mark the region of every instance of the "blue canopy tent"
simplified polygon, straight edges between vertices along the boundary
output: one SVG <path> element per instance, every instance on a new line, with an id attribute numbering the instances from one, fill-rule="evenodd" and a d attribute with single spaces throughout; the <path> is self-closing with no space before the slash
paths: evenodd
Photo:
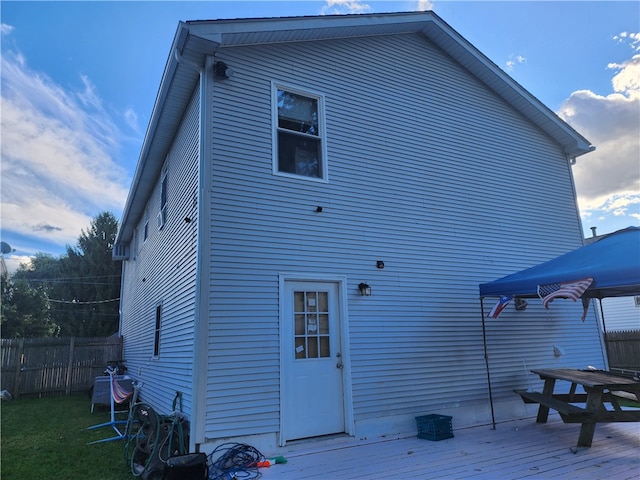
<path id="1" fill-rule="evenodd" d="M 538 298 L 540 286 L 569 282 L 586 278 L 593 279 L 590 285 L 582 294 L 582 298 L 602 298 L 640 295 L 640 227 L 628 227 L 605 236 L 594 242 L 538 265 L 487 283 L 479 285 L 484 343 L 484 350 L 492 415 L 493 419 L 493 406 L 487 349 L 483 298 L 490 297 Z M 600 303 L 601 315 L 603 309 Z M 495 429 L 495 418 L 493 424 Z"/>
<path id="2" fill-rule="evenodd" d="M 593 278 L 593 282 L 582 296 L 588 298 L 598 298 L 640 295 L 640 227 L 628 227 L 605 236 L 597 241 L 569 252 L 546 262 L 491 282 L 479 285 L 480 297 L 511 295 L 515 297 L 528 298 L 538 297 L 538 286 L 575 280 L 587 277 Z"/>

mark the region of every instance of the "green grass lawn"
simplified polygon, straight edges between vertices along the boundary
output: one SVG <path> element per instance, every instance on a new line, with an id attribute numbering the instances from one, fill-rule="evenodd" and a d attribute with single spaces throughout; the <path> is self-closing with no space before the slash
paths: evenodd
<path id="1" fill-rule="evenodd" d="M 124 458 L 124 448 L 125 444 L 123 440 L 91 445 L 87 443 L 93 441 L 111 437 L 117 435 L 111 427 L 88 431 L 87 427 L 109 421 L 110 414 L 108 408 L 98 407 L 91 413 L 91 401 L 87 395 L 77 395 L 64 397 L 3 401 L 1 405 L 1 421 L 0 448 L 1 452 L 0 477 L 5 480 L 130 480 L 134 478 Z M 126 415 L 121 415 L 117 418 L 126 419 Z"/>

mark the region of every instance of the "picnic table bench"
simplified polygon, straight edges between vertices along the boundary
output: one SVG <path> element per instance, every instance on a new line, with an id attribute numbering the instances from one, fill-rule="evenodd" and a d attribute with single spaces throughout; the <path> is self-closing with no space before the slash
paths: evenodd
<path id="1" fill-rule="evenodd" d="M 615 375 L 605 371 L 568 369 L 553 369 L 531 370 L 544 381 L 543 392 L 532 392 L 524 390 L 515 390 L 525 403 L 534 403 L 539 404 L 537 419 L 537 423 L 546 423 L 550 409 L 557 411 L 565 423 L 580 423 L 581 427 L 577 447 L 591 447 L 596 424 L 603 422 L 640 422 L 640 410 L 623 410 L 619 402 L 620 396 L 615 392 L 625 392 L 634 396 L 640 402 L 640 382 L 631 378 Z M 557 379 L 571 382 L 569 393 L 553 393 Z M 578 385 L 582 386 L 586 393 L 575 393 Z M 605 407 L 605 403 L 609 403 L 613 406 L 613 410 L 609 410 Z M 585 404 L 583 407 L 574 404 Z"/>

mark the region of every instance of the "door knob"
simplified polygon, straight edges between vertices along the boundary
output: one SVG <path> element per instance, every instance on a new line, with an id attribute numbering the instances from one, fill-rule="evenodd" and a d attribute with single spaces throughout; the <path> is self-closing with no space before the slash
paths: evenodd
<path id="1" fill-rule="evenodd" d="M 336 365 L 336 368 L 341 369 L 343 368 L 343 364 L 340 362 L 339 361 Z"/>

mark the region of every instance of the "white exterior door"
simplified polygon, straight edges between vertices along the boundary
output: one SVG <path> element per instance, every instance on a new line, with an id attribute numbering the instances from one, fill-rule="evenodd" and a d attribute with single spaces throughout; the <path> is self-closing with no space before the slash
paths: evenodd
<path id="1" fill-rule="evenodd" d="M 287 281 L 285 285 L 283 302 L 282 335 L 282 359 L 284 391 L 282 415 L 284 440 L 290 440 L 342 432 L 345 431 L 344 395 L 343 382 L 343 361 L 341 348 L 339 294 L 338 284 L 333 282 Z"/>

